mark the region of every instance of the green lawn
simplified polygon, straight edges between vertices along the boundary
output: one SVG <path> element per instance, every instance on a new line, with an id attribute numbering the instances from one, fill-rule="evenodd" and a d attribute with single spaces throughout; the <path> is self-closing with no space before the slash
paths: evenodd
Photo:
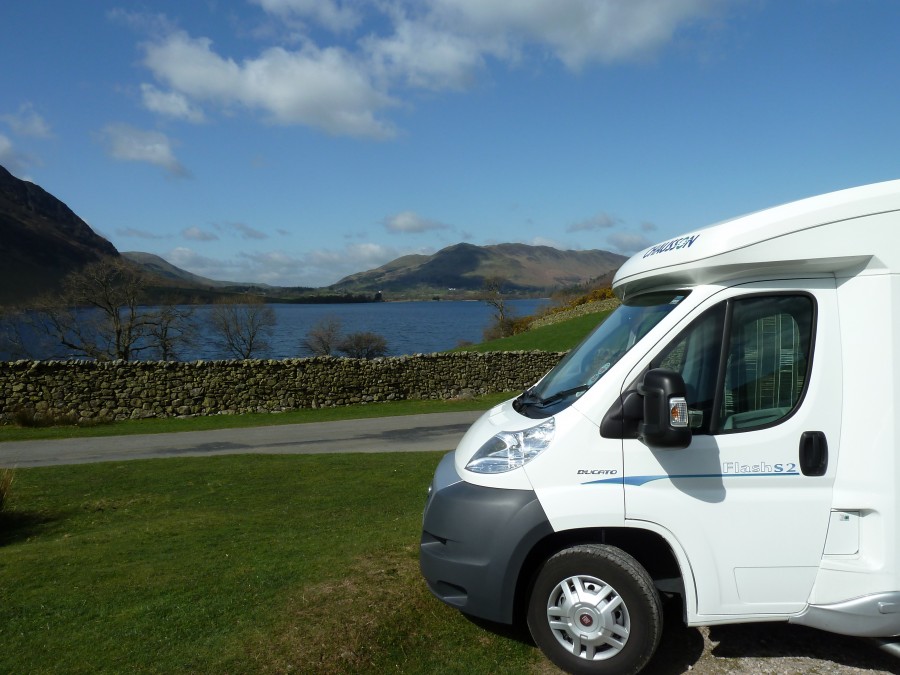
<path id="1" fill-rule="evenodd" d="M 524 672 L 543 659 L 536 648 L 484 631 L 430 596 L 417 570 L 418 541 L 426 489 L 440 453 L 400 453 L 385 455 L 246 456 L 118 462 L 17 470 L 9 503 L 0 517 L 0 673 L 173 672 L 289 672 L 312 673 L 379 672 L 427 673 Z"/>

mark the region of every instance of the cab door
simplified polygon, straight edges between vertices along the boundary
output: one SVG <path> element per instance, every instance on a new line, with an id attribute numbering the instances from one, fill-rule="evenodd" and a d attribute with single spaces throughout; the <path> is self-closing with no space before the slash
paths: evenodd
<path id="1" fill-rule="evenodd" d="M 690 324 L 634 368 L 622 391 L 632 389 L 649 368 L 667 368 L 681 373 L 686 385 L 692 440 L 686 449 L 651 448 L 635 438 L 623 441 L 626 520 L 648 522 L 672 534 L 687 553 L 697 590 L 697 615 L 714 616 L 794 613 L 805 608 L 822 555 L 829 519 L 841 421 L 841 356 L 834 280 L 822 279 L 790 283 L 744 285 L 721 292 L 701 307 Z"/>

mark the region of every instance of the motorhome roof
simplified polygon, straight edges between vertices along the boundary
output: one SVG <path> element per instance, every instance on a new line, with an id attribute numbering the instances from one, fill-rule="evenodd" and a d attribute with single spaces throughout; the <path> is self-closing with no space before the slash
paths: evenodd
<path id="1" fill-rule="evenodd" d="M 612 288 L 621 299 L 651 286 L 666 284 L 692 285 L 703 283 L 717 283 L 740 277 L 767 274 L 789 275 L 859 273 L 865 270 L 900 270 L 900 179 L 825 194 L 789 203 L 726 221 L 661 242 L 634 255 L 617 271 Z"/>

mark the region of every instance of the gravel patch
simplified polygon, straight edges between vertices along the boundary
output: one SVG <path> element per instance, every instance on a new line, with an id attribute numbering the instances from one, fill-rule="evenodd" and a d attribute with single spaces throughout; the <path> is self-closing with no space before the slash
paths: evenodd
<path id="1" fill-rule="evenodd" d="M 884 652 L 871 640 L 837 635 L 804 627 L 781 623 L 740 624 L 724 626 L 688 628 L 681 623 L 679 609 L 668 607 L 666 615 L 666 626 L 657 652 L 641 675 L 679 675 L 685 673 L 698 675 L 900 675 L 900 659 Z M 534 672 L 544 675 L 562 673 L 545 658 Z"/>

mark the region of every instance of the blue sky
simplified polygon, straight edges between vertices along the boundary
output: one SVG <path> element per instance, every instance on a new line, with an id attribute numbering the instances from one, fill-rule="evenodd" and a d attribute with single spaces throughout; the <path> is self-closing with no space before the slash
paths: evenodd
<path id="1" fill-rule="evenodd" d="M 150 0 L 141 2 L 34 0 L 3 3 L 0 16 L 0 165 L 55 194 L 121 251 L 148 251 L 190 271 L 212 278 L 319 287 L 409 253 L 430 253 L 457 242 L 546 244 L 563 249 L 603 249 L 628 254 L 691 229 L 804 196 L 900 177 L 900 2 L 892 0 Z"/>

